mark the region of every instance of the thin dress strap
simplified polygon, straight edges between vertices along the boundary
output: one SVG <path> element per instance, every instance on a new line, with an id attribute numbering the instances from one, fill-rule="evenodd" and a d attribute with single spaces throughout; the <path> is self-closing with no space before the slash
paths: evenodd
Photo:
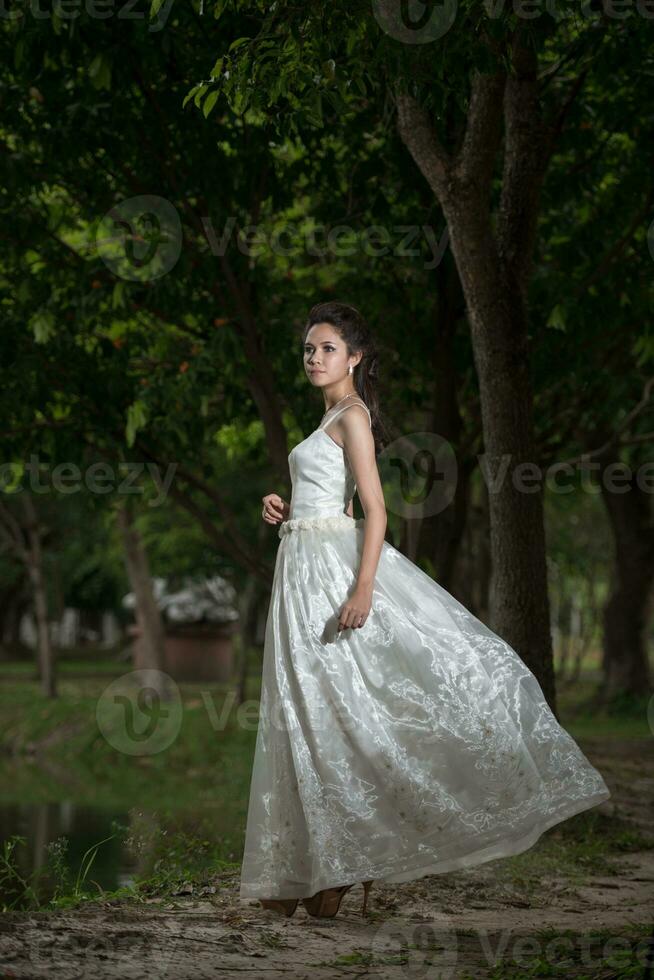
<path id="1" fill-rule="evenodd" d="M 324 424 L 319 427 L 325 429 L 332 422 L 343 412 L 347 410 L 354 405 L 358 405 L 365 409 L 368 414 L 370 428 L 372 428 L 371 417 L 370 411 L 365 403 L 362 401 L 355 401 L 343 406 L 328 420 Z"/>

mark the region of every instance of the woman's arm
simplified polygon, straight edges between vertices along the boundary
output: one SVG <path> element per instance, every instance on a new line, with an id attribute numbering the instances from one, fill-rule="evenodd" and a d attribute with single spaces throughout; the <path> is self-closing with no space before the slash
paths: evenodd
<path id="1" fill-rule="evenodd" d="M 340 436 L 349 461 L 365 517 L 364 543 L 354 592 L 342 610 L 339 625 L 343 624 L 342 628 L 362 626 L 370 612 L 375 575 L 385 536 L 387 521 L 384 497 L 376 461 L 374 440 L 365 409 L 353 405 L 335 421 L 334 426 Z"/>

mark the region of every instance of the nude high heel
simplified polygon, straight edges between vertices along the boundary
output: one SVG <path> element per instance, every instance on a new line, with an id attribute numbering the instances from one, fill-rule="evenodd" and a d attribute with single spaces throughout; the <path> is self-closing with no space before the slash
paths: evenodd
<path id="1" fill-rule="evenodd" d="M 310 915 L 318 917 L 335 917 L 339 910 L 342 898 L 353 887 L 353 883 L 344 886 L 320 890 L 313 896 L 301 899 L 303 904 Z"/>
<path id="2" fill-rule="evenodd" d="M 260 903 L 264 908 L 283 913 L 287 917 L 291 917 L 294 913 L 298 905 L 299 899 L 259 899 Z"/>

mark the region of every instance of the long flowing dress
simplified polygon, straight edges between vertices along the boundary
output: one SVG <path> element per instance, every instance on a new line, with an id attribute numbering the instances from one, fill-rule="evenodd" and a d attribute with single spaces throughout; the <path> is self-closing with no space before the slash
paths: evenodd
<path id="1" fill-rule="evenodd" d="M 338 631 L 339 612 L 355 584 L 364 539 L 364 521 L 345 514 L 356 487 L 346 453 L 326 430 L 336 417 L 361 401 L 352 401 L 292 449 L 289 460 L 293 488 L 288 519 L 281 526 L 265 634 L 259 721 L 252 774 L 240 885 L 240 898 L 301 898 L 326 888 L 369 879 L 398 882 L 467 867 L 525 851 L 550 827 L 610 798 L 606 783 L 551 712 L 537 679 L 511 647 L 398 550 L 384 541 L 376 572 L 371 611 L 363 627 Z"/>

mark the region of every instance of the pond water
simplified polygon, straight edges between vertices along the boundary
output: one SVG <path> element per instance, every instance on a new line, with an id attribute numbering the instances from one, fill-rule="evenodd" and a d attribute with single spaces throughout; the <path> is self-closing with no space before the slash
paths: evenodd
<path id="1" fill-rule="evenodd" d="M 0 803 L 0 837 L 4 849 L 6 842 L 16 834 L 26 838 L 25 843 L 18 843 L 13 852 L 13 861 L 23 878 L 30 879 L 37 871 L 42 873 L 41 894 L 50 895 L 54 889 L 49 870 L 54 860 L 49 847 L 64 837 L 65 845 L 56 847 L 63 866 L 67 868 L 71 879 L 75 881 L 82 865 L 85 852 L 94 845 L 99 844 L 86 880 L 96 882 L 102 889 L 113 890 L 133 882 L 134 874 L 138 868 L 138 860 L 132 855 L 116 825 L 130 827 L 130 813 L 126 810 L 79 805 L 71 801 L 32 804 L 16 803 Z M 8 901 L 8 893 L 15 896 L 15 891 L 5 879 L 0 886 L 3 892 L 0 900 L 3 905 Z"/>
<path id="2" fill-rule="evenodd" d="M 72 800 L 42 803 L 0 802 L 0 850 L 4 852 L 11 838 L 18 835 L 26 840 L 15 845 L 10 862 L 23 879 L 34 884 L 42 903 L 55 893 L 56 883 L 66 877 L 68 883 L 60 884 L 59 891 L 70 894 L 78 877 L 96 845 L 95 857 L 81 887 L 100 896 L 103 890 L 112 891 L 132 884 L 136 876 L 146 877 L 163 868 L 168 873 L 183 876 L 196 868 L 211 867 L 215 858 L 231 861 L 240 859 L 243 833 L 234 832 L 233 816 L 212 806 L 169 814 L 135 807 L 80 804 Z M 0 872 L 0 907 L 26 907 L 13 902 L 23 890 L 13 876 L 8 876 L 3 862 Z"/>

